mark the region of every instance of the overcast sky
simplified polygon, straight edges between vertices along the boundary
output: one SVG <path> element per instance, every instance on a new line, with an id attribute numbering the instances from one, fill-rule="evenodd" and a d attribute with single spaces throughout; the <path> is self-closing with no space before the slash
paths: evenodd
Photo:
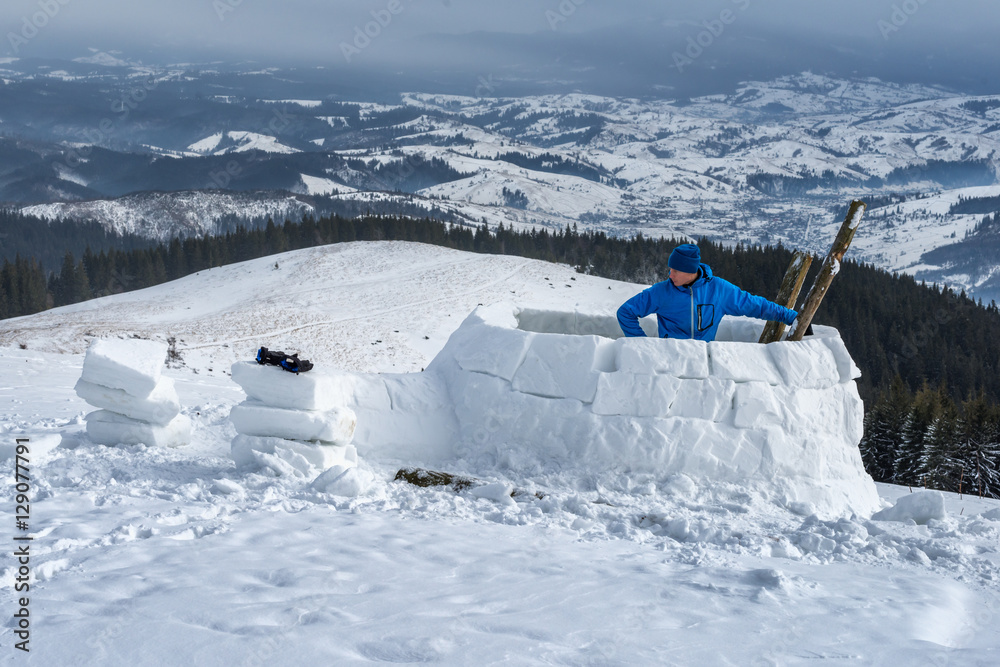
<path id="1" fill-rule="evenodd" d="M 202 61 L 209 59 L 255 60 L 265 64 L 302 64 L 392 69 L 425 68 L 507 75 L 517 66 L 523 73 L 546 67 L 545 76 L 584 76 L 579 73 L 597 69 L 613 77 L 632 76 L 655 83 L 657 70 L 671 69 L 675 80 L 684 71 L 717 71 L 761 60 L 764 75 L 784 62 L 784 67 L 847 67 L 859 75 L 911 74 L 919 79 L 926 71 L 939 78 L 960 77 L 964 66 L 969 81 L 989 75 L 971 70 L 994 67 L 998 54 L 995 34 L 1000 25 L 1000 3 L 995 0 L 683 0 L 285 0 L 279 3 L 256 0 L 4 0 L 0 14 L 4 38 L 0 56 L 61 57 L 85 55 L 85 48 L 116 49 L 133 58 Z"/>

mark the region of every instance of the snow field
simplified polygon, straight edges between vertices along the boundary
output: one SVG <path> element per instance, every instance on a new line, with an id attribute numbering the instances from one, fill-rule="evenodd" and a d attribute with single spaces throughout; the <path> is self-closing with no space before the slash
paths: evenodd
<path id="1" fill-rule="evenodd" d="M 452 391 L 418 370 L 439 354 L 476 303 L 529 302 L 537 313 L 564 313 L 554 331 L 576 326 L 574 336 L 598 336 L 619 303 L 642 288 L 575 274 L 569 268 L 409 245 L 359 242 L 334 252 L 310 250 L 207 272 L 167 285 L 2 323 L 0 361 L 0 497 L 14 498 L 14 463 L 2 446 L 15 437 L 30 438 L 32 475 L 32 652 L 18 661 L 31 665 L 174 665 L 370 664 L 389 661 L 440 664 L 813 664 L 818 660 L 863 664 L 994 664 L 1000 642 L 1000 503 L 946 493 L 940 519 L 902 511 L 894 522 L 849 512 L 835 517 L 796 514 L 809 508 L 776 504 L 766 488 L 653 466 L 646 468 L 549 447 L 548 435 L 523 422 L 518 440 L 473 450 L 477 436 L 488 441 L 497 425 L 485 421 L 462 452 L 432 438 L 456 412 Z M 280 474 L 268 466 L 238 467 L 231 456 L 236 430 L 229 413 L 248 398 L 224 371 L 260 345 L 303 352 L 321 370 L 345 383 L 344 396 L 410 432 L 415 441 L 376 451 L 359 446 L 375 424 L 360 408 L 354 441 L 362 455 L 355 468 Z M 193 426 L 189 444 L 176 448 L 98 445 L 85 434 L 86 404 L 74 393 L 89 335 L 113 336 L 122 330 L 158 339 L 174 334 L 186 366 L 165 369 Z M 709 355 L 655 354 L 654 341 L 610 342 L 618 369 L 640 381 L 707 380 L 714 369 Z M 400 467 L 439 461 L 448 472 L 479 477 L 480 489 L 421 488 L 392 480 Z M 554 317 L 531 320 L 525 307 L 518 324 L 480 328 L 484 346 L 526 335 L 524 356 Z M 460 370 L 465 377 L 509 385 L 521 366 L 499 354 L 495 374 Z M 0 558 L 1 606 L 11 610 L 16 563 L 8 553 Z M 908 506 L 909 489 L 878 484 L 878 509 Z M 584 403 L 524 394 L 552 411 Z M 621 438 L 617 456 L 634 456 L 642 440 Z M 735 321 L 726 336 L 736 341 L 750 326 Z M 834 352 L 841 380 L 852 373 L 850 364 Z M 808 390 L 809 401 L 848 382 Z M 7 626 L 0 628 L 0 644 L 13 638 Z"/>

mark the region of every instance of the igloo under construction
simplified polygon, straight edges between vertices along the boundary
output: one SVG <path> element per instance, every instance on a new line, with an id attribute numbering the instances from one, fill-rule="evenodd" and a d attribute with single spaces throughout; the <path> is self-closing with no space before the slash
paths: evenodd
<path id="1" fill-rule="evenodd" d="M 623 338 L 614 315 L 542 310 L 499 304 L 477 308 L 459 327 L 424 372 L 408 374 L 330 373 L 328 390 L 339 406 L 352 409 L 358 416 L 354 442 L 359 454 L 394 459 L 405 465 L 446 466 L 461 461 L 469 471 L 502 470 L 529 476 L 554 471 L 615 471 L 663 476 L 681 473 L 698 480 L 741 484 L 797 512 L 833 516 L 853 513 L 867 516 L 880 507 L 874 483 L 864 470 L 858 448 L 863 428 L 863 406 L 854 380 L 861 375 L 835 328 L 815 326 L 815 334 L 797 342 L 756 343 L 763 322 L 741 318 L 724 319 L 715 342 L 650 338 Z"/>

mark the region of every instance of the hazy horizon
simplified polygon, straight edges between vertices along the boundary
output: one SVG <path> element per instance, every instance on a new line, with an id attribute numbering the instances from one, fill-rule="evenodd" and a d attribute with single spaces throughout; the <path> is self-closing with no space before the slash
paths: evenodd
<path id="1" fill-rule="evenodd" d="M 603 0 L 551 0 L 547 2 L 468 0 L 373 0 L 362 2 L 292 0 L 279 6 L 254 4 L 238 0 L 187 0 L 151 5 L 115 0 L 11 0 L 0 13 L 4 39 L 0 57 L 70 59 L 86 56 L 92 48 L 149 64 L 253 61 L 263 66 L 321 67 L 347 75 L 381 81 L 383 85 L 422 83 L 424 87 L 455 91 L 533 84 L 616 94 L 698 94 L 729 87 L 739 80 L 767 78 L 804 71 L 939 85 L 976 93 L 992 92 L 999 71 L 990 34 L 1000 17 L 1000 9 L 984 0 L 969 0 L 958 7 L 930 0 L 897 0 L 890 2 L 801 3 L 788 0 L 714 0 L 693 5 L 675 0 L 613 3 Z"/>

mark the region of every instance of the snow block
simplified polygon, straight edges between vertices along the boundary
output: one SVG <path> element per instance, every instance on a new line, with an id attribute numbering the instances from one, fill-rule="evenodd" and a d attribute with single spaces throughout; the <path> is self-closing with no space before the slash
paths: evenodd
<path id="1" fill-rule="evenodd" d="M 595 336 L 567 336 L 555 334 L 537 334 L 532 340 L 524 361 L 513 377 L 512 385 L 515 390 L 533 395 L 554 398 L 574 398 L 585 403 L 593 403 L 600 373 L 595 367 L 600 339 Z"/>
<path id="2" fill-rule="evenodd" d="M 371 472 L 355 467 L 347 467 L 337 465 L 323 472 L 312 482 L 311 487 L 317 491 L 343 497 L 356 497 L 365 493 L 375 482 L 375 477 Z"/>
<path id="3" fill-rule="evenodd" d="M 669 409 L 668 416 L 675 417 L 682 417 L 712 421 L 722 421 L 732 409 L 733 396 L 736 384 L 730 380 L 710 377 L 703 380 L 689 379 L 680 380 L 676 396 Z"/>
<path id="4" fill-rule="evenodd" d="M 831 349 L 823 340 L 810 337 L 801 341 L 786 341 L 771 343 L 765 346 L 782 375 L 786 384 L 794 387 L 817 388 L 827 388 L 841 382 L 841 374 L 836 357 Z"/>
<path id="5" fill-rule="evenodd" d="M 665 417 L 671 404 L 676 396 L 681 383 L 680 379 L 667 375 L 640 375 L 620 371 L 612 373 L 602 373 L 599 378 L 597 390 L 592 409 L 595 414 L 604 415 L 631 415 L 641 417 Z"/>
<path id="6" fill-rule="evenodd" d="M 81 378 L 89 383 L 122 390 L 133 396 L 144 397 L 151 393 L 158 384 L 167 355 L 168 348 L 166 344 L 154 341 L 135 339 L 94 339 L 89 346 L 85 356 Z"/>
<path id="7" fill-rule="evenodd" d="M 754 343 L 758 341 L 765 325 L 765 322 L 753 318 L 725 316 L 722 320 L 717 330 L 716 341 L 724 341 Z"/>
<path id="8" fill-rule="evenodd" d="M 270 406 L 291 409 L 324 411 L 359 401 L 372 407 L 389 409 L 390 405 L 383 381 L 377 376 L 344 373 L 330 374 L 313 371 L 297 374 L 291 373 L 274 366 L 260 365 L 253 361 L 241 361 L 233 364 L 231 368 L 232 378 L 248 396 Z"/>
<path id="9" fill-rule="evenodd" d="M 74 385 L 77 395 L 92 406 L 117 413 L 133 420 L 149 422 L 155 425 L 167 425 L 180 413 L 180 404 L 172 379 L 163 375 L 151 391 L 141 398 L 122 389 L 92 383 L 82 378 Z"/>
<path id="10" fill-rule="evenodd" d="M 724 342 L 716 340 L 708 343 L 710 363 L 713 377 L 727 379 L 737 382 L 765 382 L 772 385 L 782 384 L 783 380 L 773 363 L 767 346 L 754 343 Z"/>
<path id="11" fill-rule="evenodd" d="M 514 312 L 518 329 L 537 333 L 567 334 L 580 336 L 593 335 L 611 339 L 621 336 L 621 329 L 616 317 L 603 313 L 595 313 L 579 311 L 566 312 L 525 308 Z M 643 323 L 650 318 L 644 318 L 639 322 Z M 654 322 L 653 335 L 656 331 Z"/>
<path id="12" fill-rule="evenodd" d="M 324 444 L 272 437 L 260 437 L 240 434 L 231 441 L 231 455 L 237 466 L 243 468 L 264 467 L 269 468 L 277 475 L 299 474 L 306 475 L 315 474 L 315 469 L 322 471 L 341 465 L 344 469 L 354 467 L 357 463 L 357 452 L 353 445 L 336 445 Z"/>
<path id="13" fill-rule="evenodd" d="M 760 382 L 752 382 L 736 384 L 734 400 L 734 424 L 737 428 L 750 429 L 757 429 L 769 424 L 781 424 L 783 419 L 781 407 L 770 384 Z"/>
<path id="14" fill-rule="evenodd" d="M 165 425 L 158 425 L 129 418 L 107 410 L 100 410 L 88 414 L 85 418 L 87 423 L 86 430 L 91 440 L 97 444 L 108 445 L 126 444 L 131 445 L 142 444 L 152 447 L 177 447 L 190 443 L 192 425 L 190 419 L 184 415 L 178 415 Z"/>
<path id="15" fill-rule="evenodd" d="M 455 351 L 455 359 L 465 371 L 485 373 L 510 381 L 522 363 L 533 338 L 533 334 L 514 329 L 503 329 L 496 327 L 484 326 L 478 336 L 469 338 L 464 345 L 460 345 Z"/>
<path id="16" fill-rule="evenodd" d="M 451 399 L 446 388 L 436 375 L 420 373 L 388 375 L 383 376 L 385 385 L 390 401 L 391 410 L 413 412 L 429 412 L 452 407 Z"/>
<path id="17" fill-rule="evenodd" d="M 819 338 L 823 343 L 829 347 L 836 361 L 837 368 L 840 376 L 840 382 L 845 383 L 850 382 L 861 377 L 862 373 L 853 360 L 841 338 L 838 333 L 837 335 L 824 336 Z"/>
<path id="18" fill-rule="evenodd" d="M 940 520 L 946 518 L 945 497 L 940 491 L 926 490 L 911 493 L 900 497 L 892 507 L 880 511 L 872 515 L 872 520 L 904 522 L 912 521 L 918 524 L 927 524 L 931 519 Z"/>
<path id="19" fill-rule="evenodd" d="M 326 411 L 306 411 L 272 407 L 251 399 L 231 408 L 230 417 L 238 433 L 253 436 L 275 437 L 293 440 L 314 441 L 336 445 L 350 445 L 358 419 L 352 409 L 346 407 L 336 408 Z"/>
<path id="20" fill-rule="evenodd" d="M 661 373 L 680 378 L 702 379 L 709 377 L 708 345 L 703 341 L 679 339 L 664 339 L 648 338 L 621 338 L 615 341 L 616 355 L 616 365 L 618 370 L 633 373 Z"/>

